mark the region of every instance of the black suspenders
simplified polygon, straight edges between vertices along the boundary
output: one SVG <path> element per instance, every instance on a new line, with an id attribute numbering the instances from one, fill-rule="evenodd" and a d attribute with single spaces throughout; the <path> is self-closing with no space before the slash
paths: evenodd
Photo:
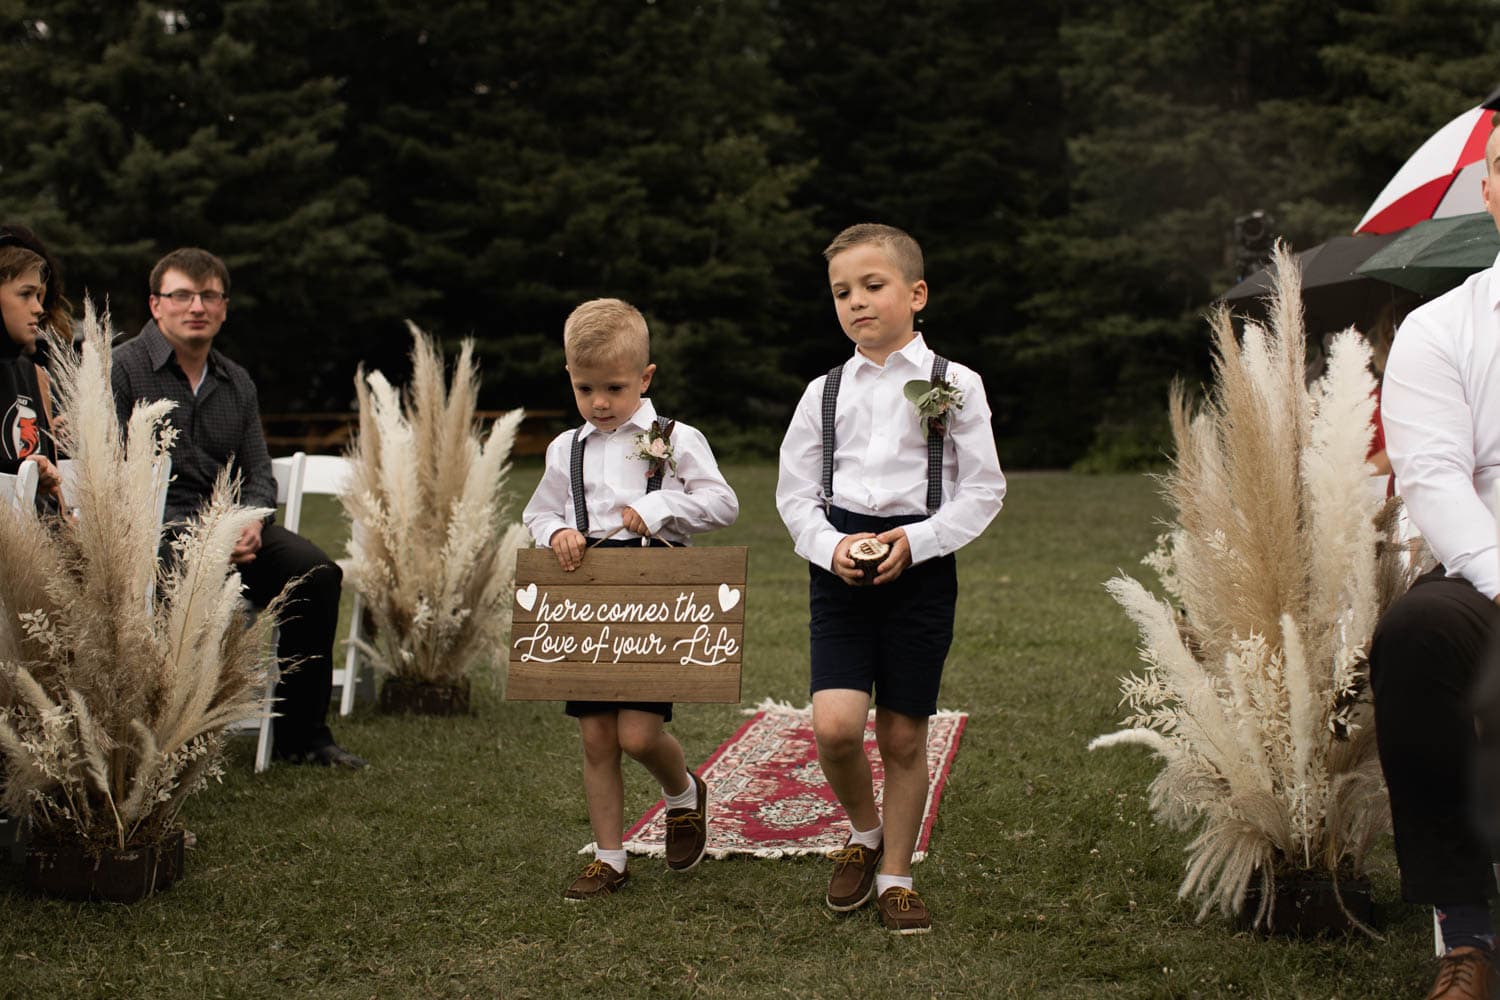
<path id="1" fill-rule="evenodd" d="M 834 430 L 837 402 L 844 365 L 840 364 L 829 371 L 826 377 L 822 402 L 822 471 L 821 492 L 825 511 L 831 505 L 835 443 Z M 934 514 L 942 504 L 942 470 L 944 435 L 929 433 L 927 437 L 927 514 Z M 934 384 L 944 379 L 949 362 L 935 353 L 929 380 Z"/>
<path id="2" fill-rule="evenodd" d="M 572 438 L 570 460 L 570 481 L 572 498 L 575 512 L 575 526 L 580 533 L 587 536 L 589 529 L 589 522 L 583 478 L 583 466 L 584 452 L 589 439 L 581 439 L 582 425 L 575 432 Z M 646 493 L 654 492 L 660 489 L 663 481 L 663 472 L 659 472 L 647 480 Z M 660 425 L 667 428 L 669 434 L 674 422 L 658 416 L 657 421 Z"/>

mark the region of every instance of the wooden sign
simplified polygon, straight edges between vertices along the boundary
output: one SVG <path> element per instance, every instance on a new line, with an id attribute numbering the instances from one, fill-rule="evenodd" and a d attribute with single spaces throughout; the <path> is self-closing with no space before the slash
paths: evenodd
<path id="1" fill-rule="evenodd" d="M 738 703 L 740 690 L 748 551 L 745 547 L 589 548 L 579 569 L 564 573 L 551 549 L 535 548 L 518 552 L 507 693 L 507 700 L 610 700 Z"/>

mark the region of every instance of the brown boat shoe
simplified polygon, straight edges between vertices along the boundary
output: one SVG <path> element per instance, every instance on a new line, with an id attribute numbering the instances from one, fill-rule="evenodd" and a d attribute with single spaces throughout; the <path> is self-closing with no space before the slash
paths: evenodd
<path id="1" fill-rule="evenodd" d="M 1442 957 L 1435 982 L 1426 1000 L 1492 1000 L 1500 986 L 1500 977 L 1496 976 L 1489 954 L 1478 948 L 1465 946 L 1452 949 Z"/>
<path id="2" fill-rule="evenodd" d="M 618 871 L 606 862 L 596 858 L 588 864 L 578 878 L 573 881 L 564 893 L 564 899 L 569 902 L 576 902 L 603 897 L 619 891 L 626 883 L 629 877 L 628 871 Z"/>
<path id="3" fill-rule="evenodd" d="M 826 893 L 826 904 L 835 912 L 848 912 L 863 906 L 874 896 L 875 876 L 883 856 L 883 844 L 874 849 L 850 842 L 842 848 L 832 852 L 827 856 L 836 863 Z"/>
<path id="4" fill-rule="evenodd" d="M 893 886 L 881 893 L 877 900 L 877 905 L 883 925 L 893 933 L 903 935 L 925 934 L 931 930 L 931 918 L 929 910 L 915 890 L 897 886 Z"/>
<path id="5" fill-rule="evenodd" d="M 684 872 L 692 869 L 702 860 L 706 852 L 707 841 L 708 790 L 705 781 L 694 773 L 692 779 L 697 791 L 695 809 L 668 809 L 665 818 L 665 855 L 668 868 L 673 871 Z"/>

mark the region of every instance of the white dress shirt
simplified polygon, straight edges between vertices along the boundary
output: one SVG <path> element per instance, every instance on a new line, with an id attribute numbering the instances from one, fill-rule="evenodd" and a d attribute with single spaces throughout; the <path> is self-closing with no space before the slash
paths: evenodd
<path id="1" fill-rule="evenodd" d="M 613 538 L 640 537 L 622 527 L 622 510 L 632 506 L 652 532 L 676 544 L 687 544 L 689 536 L 732 524 L 738 516 L 738 498 L 721 473 L 703 433 L 677 420 L 670 441 L 676 462 L 676 471 L 666 470 L 659 490 L 647 494 L 648 462 L 636 455 L 636 435 L 647 431 L 657 415 L 650 399 L 642 399 L 635 413 L 610 432 L 585 424 L 580 438 L 585 442 L 583 476 L 590 538 L 600 538 L 619 527 Z M 544 473 L 521 518 L 538 546 L 548 547 L 553 534 L 561 528 L 576 528 L 570 474 L 573 429 L 556 437 L 547 448 Z"/>
<path id="2" fill-rule="evenodd" d="M 1470 277 L 1463 285 L 1414 310 L 1401 325 L 1390 353 L 1383 382 L 1381 412 L 1388 453 L 1410 518 L 1451 577 L 1463 576 L 1490 600 L 1500 593 L 1500 551 L 1497 547 L 1497 526 L 1488 504 L 1500 472 L 1500 268 L 1500 257 L 1495 266 Z"/>
<path id="3" fill-rule="evenodd" d="M 920 335 L 879 365 L 857 351 L 844 365 L 836 412 L 832 505 L 854 512 L 886 517 L 927 513 L 927 444 L 921 420 L 902 390 L 910 379 L 929 380 L 934 355 Z M 953 552 L 978 536 L 1000 511 L 1007 486 L 997 458 L 986 394 L 978 373 L 952 361 L 945 377 L 963 393 L 963 407 L 952 414 L 943 446 L 942 504 L 935 514 L 905 527 L 913 564 Z M 822 399 L 826 375 L 814 380 L 803 394 L 782 443 L 776 502 L 799 556 L 822 568 L 831 568 L 834 550 L 845 535 L 828 522 L 820 496 L 822 475 Z"/>

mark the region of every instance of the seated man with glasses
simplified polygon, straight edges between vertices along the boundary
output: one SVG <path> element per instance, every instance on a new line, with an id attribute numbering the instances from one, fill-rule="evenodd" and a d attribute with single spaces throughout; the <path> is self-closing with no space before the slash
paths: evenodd
<path id="1" fill-rule="evenodd" d="M 172 450 L 172 478 L 166 505 L 169 537 L 208 500 L 220 470 L 229 465 L 242 478 L 241 499 L 246 505 L 275 508 L 276 486 L 260 420 L 257 391 L 246 371 L 212 346 L 227 316 L 230 281 L 227 266 L 215 255 L 197 248 L 181 248 L 167 255 L 151 270 L 149 304 L 152 317 L 138 336 L 114 349 L 111 382 L 122 427 L 137 401 L 168 399 L 178 404 L 166 417 L 178 431 Z M 246 530 L 231 554 L 251 603 L 263 608 L 291 579 L 299 579 L 284 608 L 278 652 L 281 663 L 298 665 L 278 680 L 273 754 L 284 761 L 358 769 L 366 762 L 337 746 L 325 721 L 331 694 L 332 646 L 336 631 L 342 576 L 340 569 L 314 544 L 268 519 Z"/>

